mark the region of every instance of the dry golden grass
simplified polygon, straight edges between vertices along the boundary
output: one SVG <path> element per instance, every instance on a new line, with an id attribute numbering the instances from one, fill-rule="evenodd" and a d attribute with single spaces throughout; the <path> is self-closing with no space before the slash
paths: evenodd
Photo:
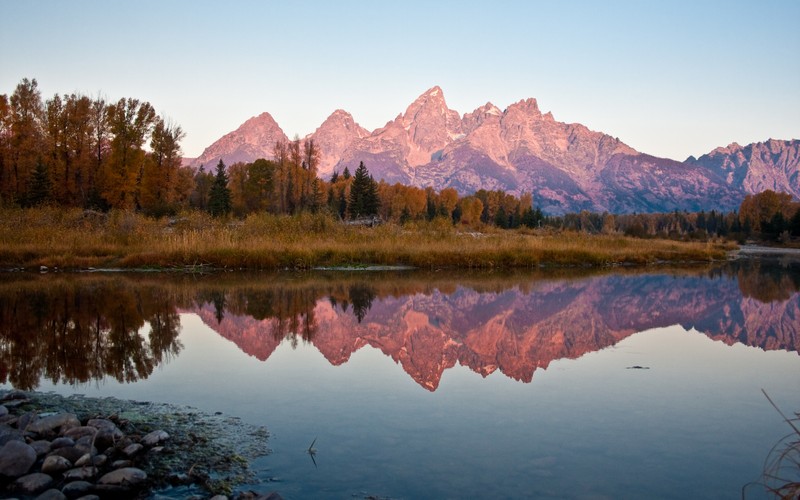
<path id="1" fill-rule="evenodd" d="M 347 227 L 324 215 L 273 216 L 266 214 L 252 215 L 243 220 L 215 220 L 200 212 L 187 212 L 174 219 L 154 219 L 130 212 L 115 211 L 105 215 L 73 210 L 43 208 L 39 209 L 7 209 L 0 211 L 0 268 L 42 266 L 65 268 L 110 267 L 131 268 L 180 268 L 196 266 L 239 269 L 310 268 L 320 266 L 403 265 L 424 268 L 454 267 L 465 268 L 510 268 L 546 266 L 603 266 L 623 264 L 640 265 L 661 262 L 693 262 L 723 259 L 731 247 L 718 244 L 635 239 L 616 235 L 591 235 L 571 232 L 550 234 L 487 229 L 480 233 L 467 232 L 440 220 L 403 226 L 388 224 L 375 228 Z"/>

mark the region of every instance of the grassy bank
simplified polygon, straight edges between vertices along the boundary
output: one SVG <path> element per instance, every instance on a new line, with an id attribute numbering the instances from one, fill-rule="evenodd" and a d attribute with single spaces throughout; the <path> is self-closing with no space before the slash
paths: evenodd
<path id="1" fill-rule="evenodd" d="M 171 219 L 154 219 L 130 212 L 89 213 L 79 210 L 43 209 L 7 209 L 0 211 L 0 268 L 43 266 L 65 268 L 111 267 L 128 268 L 180 268 L 196 266 L 240 269 L 310 268 L 319 266 L 402 265 L 418 267 L 500 268 L 575 265 L 596 266 L 669 262 L 706 261 L 724 258 L 729 247 L 716 244 L 637 239 L 616 235 L 593 235 L 569 232 L 555 234 L 493 230 L 471 233 L 442 221 L 401 226 L 389 224 L 374 228 L 348 227 L 325 215 L 274 216 L 266 214 L 253 215 L 243 220 L 216 220 L 196 211 Z"/>

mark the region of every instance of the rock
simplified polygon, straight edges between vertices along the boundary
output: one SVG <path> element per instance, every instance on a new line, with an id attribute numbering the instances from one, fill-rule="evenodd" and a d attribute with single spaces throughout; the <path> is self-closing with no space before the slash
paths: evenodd
<path id="1" fill-rule="evenodd" d="M 96 445 L 102 448 L 114 446 L 120 441 L 124 438 L 124 434 L 118 429 L 114 430 L 99 430 L 97 436 L 95 440 Z"/>
<path id="2" fill-rule="evenodd" d="M 113 462 L 112 461 L 111 467 L 115 469 L 125 468 L 128 467 L 132 466 L 132 461 L 128 460 L 117 460 Z"/>
<path id="3" fill-rule="evenodd" d="M 79 421 L 75 415 L 71 413 L 59 413 L 61 414 L 52 415 L 36 420 L 28 424 L 25 431 L 41 435 L 55 434 L 57 429 L 64 431 L 81 425 Z"/>
<path id="4" fill-rule="evenodd" d="M 66 458 L 58 455 L 53 455 L 46 457 L 41 467 L 41 472 L 48 474 L 57 474 L 73 467 L 73 463 Z"/>
<path id="5" fill-rule="evenodd" d="M 69 498 L 75 498 L 83 496 L 89 494 L 93 489 L 94 485 L 92 483 L 85 481 L 79 480 L 68 483 L 64 485 L 61 491 L 65 495 Z"/>
<path id="6" fill-rule="evenodd" d="M 90 494 L 78 498 L 75 500 L 100 500 L 100 497 L 96 495 Z"/>
<path id="7" fill-rule="evenodd" d="M 81 458 L 76 461 L 75 465 L 79 467 L 88 465 L 92 465 L 96 467 L 103 467 L 107 461 L 107 456 L 103 454 L 93 455 L 86 453 Z"/>
<path id="8" fill-rule="evenodd" d="M 27 494 L 33 494 L 41 492 L 45 490 L 51 486 L 53 482 L 53 478 L 47 474 L 41 473 L 32 473 L 18 478 L 13 484 L 13 489 Z"/>
<path id="9" fill-rule="evenodd" d="M 26 412 L 18 417 L 17 424 L 17 429 L 24 430 L 32 422 L 38 418 L 35 412 Z M 22 401 L 21 399 L 16 401 Z"/>
<path id="10" fill-rule="evenodd" d="M 68 470 L 64 473 L 64 477 L 65 481 L 70 481 L 79 480 L 83 481 L 94 478 L 98 474 L 98 469 L 95 467 L 79 467 Z"/>
<path id="11" fill-rule="evenodd" d="M 144 449 L 144 446 L 138 443 L 134 443 L 124 448 L 122 451 L 123 454 L 128 457 L 133 457 Z"/>
<path id="12" fill-rule="evenodd" d="M 49 489 L 34 499 L 37 500 L 67 500 L 67 497 L 60 491 L 56 489 Z"/>
<path id="13" fill-rule="evenodd" d="M 67 497 L 60 491 L 56 489 L 49 489 L 34 499 L 37 500 L 67 500 Z"/>
<path id="14" fill-rule="evenodd" d="M 115 423 L 107 419 L 103 419 L 97 418 L 88 420 L 86 426 L 93 427 L 99 430 L 110 429 L 116 429 L 117 427 Z"/>
<path id="15" fill-rule="evenodd" d="M 254 491 L 247 491 L 245 492 L 241 492 L 237 498 L 240 500 L 284 500 L 277 492 L 272 492 L 264 494 L 259 493 Z"/>
<path id="16" fill-rule="evenodd" d="M 27 400 L 28 396 L 25 392 L 18 390 L 12 390 L 4 395 L 0 400 L 4 401 L 4 402 L 16 400 Z"/>
<path id="17" fill-rule="evenodd" d="M 143 470 L 132 467 L 126 467 L 107 473 L 99 479 L 98 484 L 117 486 L 136 486 L 144 483 L 147 479 L 147 475 Z"/>
<path id="18" fill-rule="evenodd" d="M 62 434 L 65 437 L 71 438 L 76 441 L 85 436 L 93 437 L 98 432 L 98 428 L 87 426 L 73 427 Z"/>
<path id="19" fill-rule="evenodd" d="M 141 443 L 146 446 L 154 446 L 166 440 L 170 437 L 168 433 L 162 430 L 157 430 L 149 433 L 142 438 Z"/>
<path id="20" fill-rule="evenodd" d="M 96 454 L 97 450 L 84 445 L 75 445 L 75 446 L 59 448 L 50 452 L 50 456 L 56 455 L 64 457 L 74 464 L 78 460 L 86 453 Z"/>
<path id="21" fill-rule="evenodd" d="M 54 450 L 60 448 L 69 446 L 73 446 L 76 444 L 74 440 L 70 438 L 66 437 L 60 437 L 55 439 L 51 443 L 51 449 Z"/>
<path id="22" fill-rule="evenodd" d="M 4 416 L 8 415 L 9 412 L 7 407 L 4 405 L 0 405 L 0 417 L 4 417 Z"/>
<path id="23" fill-rule="evenodd" d="M 0 425 L 0 446 L 4 445 L 8 442 L 13 440 L 18 441 L 24 441 L 23 437 L 22 432 L 7 425 Z"/>
<path id="24" fill-rule="evenodd" d="M 209 500 L 228 500 L 228 497 L 224 495 L 216 495 L 210 498 L 212 499 Z"/>
<path id="25" fill-rule="evenodd" d="M 38 440 L 30 443 L 30 445 L 35 451 L 38 457 L 45 455 L 51 451 L 51 445 L 49 441 L 43 440 Z"/>
<path id="26" fill-rule="evenodd" d="M 12 478 L 16 478 L 27 473 L 36 460 L 36 453 L 34 449 L 24 442 L 14 440 L 6 443 L 0 450 L 0 476 Z"/>

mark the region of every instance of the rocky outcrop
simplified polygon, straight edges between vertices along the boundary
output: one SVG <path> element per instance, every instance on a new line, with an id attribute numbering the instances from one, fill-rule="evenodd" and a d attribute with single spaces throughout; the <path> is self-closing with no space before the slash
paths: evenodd
<path id="1" fill-rule="evenodd" d="M 221 158 L 227 166 L 237 162 L 249 162 L 259 158 L 272 158 L 274 147 L 277 141 L 288 141 L 287 137 L 283 131 L 269 113 L 265 112 L 246 121 L 238 128 L 222 137 L 204 150 L 202 154 L 191 162 L 191 167 L 198 168 L 203 165 L 207 171 L 214 168 Z"/>
<path id="2" fill-rule="evenodd" d="M 720 147 L 696 159 L 692 157 L 686 160 L 687 165 L 704 168 L 722 177 L 727 185 L 751 194 L 768 190 L 790 193 L 796 198 L 800 198 L 800 140 L 770 140 L 743 146 L 733 143 L 725 147 Z"/>
<path id="3" fill-rule="evenodd" d="M 462 116 L 447 106 L 442 89 L 437 86 L 426 91 L 393 120 L 371 133 L 357 124 L 349 113 L 337 109 L 308 139 L 313 139 L 320 150 L 319 176 L 328 178 L 333 171 L 354 170 L 362 160 L 376 179 L 438 189 L 453 187 L 465 195 L 480 189 L 499 189 L 516 194 L 531 193 L 535 204 L 548 213 L 554 214 L 584 210 L 621 213 L 684 210 L 731 210 L 737 207 L 745 195 L 769 189 L 788 192 L 800 198 L 800 141 L 769 141 L 742 147 L 736 144 L 717 149 L 702 157 L 681 162 L 640 153 L 618 139 L 576 123 L 558 122 L 550 112 L 542 113 L 535 98 L 522 100 L 501 110 L 490 102 Z M 209 147 L 192 165 L 213 165 L 222 157 L 227 164 L 271 157 L 275 140 L 287 139 L 268 113 L 250 120 Z"/>

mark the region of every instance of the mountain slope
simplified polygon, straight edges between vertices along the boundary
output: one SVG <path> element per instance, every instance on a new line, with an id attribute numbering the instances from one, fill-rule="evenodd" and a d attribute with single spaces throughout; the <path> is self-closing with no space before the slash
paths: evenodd
<path id="1" fill-rule="evenodd" d="M 500 189 L 514 194 L 531 193 L 535 204 L 547 213 L 556 214 L 584 210 L 620 213 L 684 210 L 731 210 L 738 207 L 745 195 L 769 189 L 788 192 L 800 199 L 800 141 L 770 141 L 743 146 L 734 144 L 682 162 L 656 157 L 639 152 L 615 138 L 577 123 L 557 122 L 551 113 L 542 113 L 535 99 L 520 100 L 502 111 L 490 102 L 462 116 L 447 106 L 442 89 L 435 86 L 422 94 L 393 120 L 371 133 L 357 124 L 349 113 L 337 109 L 308 139 L 313 139 L 320 149 L 319 175 L 324 178 L 347 167 L 352 171 L 363 161 L 375 179 L 437 189 L 453 187 L 463 194 L 470 194 L 480 189 Z M 288 140 L 268 112 L 247 121 L 239 128 L 212 144 L 192 165 L 213 165 L 222 157 L 227 164 L 271 157 L 276 140 Z"/>
<path id="2" fill-rule="evenodd" d="M 272 158 L 274 145 L 278 141 L 287 141 L 288 139 L 283 131 L 269 113 L 265 112 L 245 121 L 240 127 L 224 136 L 205 149 L 201 155 L 192 161 L 191 166 L 198 169 L 201 164 L 205 166 L 207 170 L 216 166 L 221 158 L 227 166 L 239 162 L 250 162 L 259 158 Z"/>

